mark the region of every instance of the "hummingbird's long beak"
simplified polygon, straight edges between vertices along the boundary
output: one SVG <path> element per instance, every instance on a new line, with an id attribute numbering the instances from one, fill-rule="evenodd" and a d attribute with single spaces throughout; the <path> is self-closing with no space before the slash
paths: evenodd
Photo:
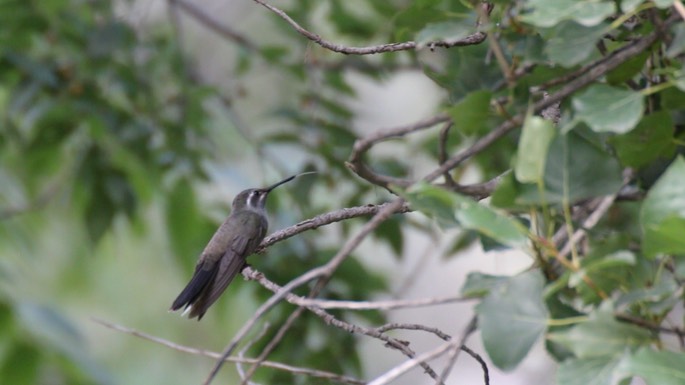
<path id="1" fill-rule="evenodd" d="M 297 177 L 309 174 L 314 174 L 317 172 L 311 171 L 310 172 L 306 172 L 294 175 L 293 175 L 278 182 L 268 187 L 267 187 L 263 189 L 267 192 L 273 191 L 272 190 L 281 185 L 291 181 Z"/>

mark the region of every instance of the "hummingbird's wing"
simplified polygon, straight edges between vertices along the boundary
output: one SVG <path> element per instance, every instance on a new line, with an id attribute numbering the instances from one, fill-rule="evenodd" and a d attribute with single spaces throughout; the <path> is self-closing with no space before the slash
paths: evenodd
<path id="1" fill-rule="evenodd" d="M 199 295 L 197 299 L 192 304 L 192 309 L 190 310 L 189 319 L 197 316 L 199 321 L 206 311 L 220 296 L 225 291 L 227 287 L 240 272 L 245 265 L 245 255 L 247 243 L 247 238 L 238 236 L 233 246 L 229 248 L 219 262 L 215 264 L 216 273 L 214 278 Z"/>

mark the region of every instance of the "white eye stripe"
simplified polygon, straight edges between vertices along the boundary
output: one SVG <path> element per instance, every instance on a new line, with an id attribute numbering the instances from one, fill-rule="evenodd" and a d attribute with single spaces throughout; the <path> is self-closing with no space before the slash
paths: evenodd
<path id="1" fill-rule="evenodd" d="M 252 191 L 248 196 L 247 203 L 248 206 L 254 208 L 258 207 L 263 206 L 263 204 L 267 195 L 267 194 L 261 191 Z"/>

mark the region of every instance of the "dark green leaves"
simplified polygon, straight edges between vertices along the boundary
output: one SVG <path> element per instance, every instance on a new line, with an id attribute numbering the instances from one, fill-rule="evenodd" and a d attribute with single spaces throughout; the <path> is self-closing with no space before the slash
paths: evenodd
<path id="1" fill-rule="evenodd" d="M 483 343 L 488 354 L 495 365 L 504 370 L 510 370 L 516 367 L 525 357 L 533 345 L 546 329 L 548 313 L 542 298 L 544 279 L 538 271 L 530 271 L 510 278 L 491 289 L 489 295 L 477 306 L 478 322 L 482 335 Z"/>
<path id="2" fill-rule="evenodd" d="M 607 26 L 603 24 L 594 25 L 589 27 L 570 21 L 566 21 L 556 26 L 548 40 L 547 45 L 545 50 L 550 60 L 564 67 L 571 67 L 581 63 L 587 59 L 596 49 L 597 42 L 607 31 Z"/>
<path id="3" fill-rule="evenodd" d="M 517 164 L 518 171 L 523 173 L 524 180 L 529 180 L 537 174 L 542 162 L 546 166 L 541 184 L 519 183 L 510 176 L 505 177 L 493 196 L 492 205 L 503 207 L 561 203 L 565 201 L 572 202 L 582 199 L 616 193 L 622 184 L 621 168 L 617 161 L 602 149 L 598 147 L 588 139 L 573 132 L 563 135 L 559 135 L 554 138 L 545 153 L 543 144 L 526 145 L 526 148 L 531 148 L 534 152 L 518 155 L 523 156 L 521 165 Z M 550 129 L 542 127 L 542 131 Z"/>
<path id="4" fill-rule="evenodd" d="M 616 321 L 610 309 L 606 307 L 602 310 L 595 312 L 590 320 L 581 323 L 565 331 L 550 334 L 549 338 L 555 342 L 562 344 L 569 349 L 579 358 L 591 358 L 611 356 L 620 356 L 627 349 L 632 349 L 649 344 L 652 339 L 650 332 L 637 326 Z"/>
<path id="5" fill-rule="evenodd" d="M 644 117 L 640 122 L 635 129 L 626 134 L 613 137 L 610 141 L 615 147 L 618 157 L 622 164 L 631 167 L 638 168 L 646 165 L 660 158 L 665 158 L 671 156 L 674 150 L 673 137 L 673 133 L 674 129 L 671 117 L 667 112 L 658 112 Z"/>
<path id="6" fill-rule="evenodd" d="M 585 122 L 596 132 L 604 132 L 625 133 L 634 128 L 642 116 L 643 112 L 643 96 L 638 92 L 611 87 L 606 85 L 599 84 L 590 87 L 585 91 L 579 95 L 573 98 L 573 106 L 577 114 L 577 118 Z"/>
<path id="7" fill-rule="evenodd" d="M 644 241 L 643 248 L 646 255 L 651 256 L 661 253 L 685 254 L 685 241 L 683 235 L 685 231 L 685 189 L 685 160 L 678 156 L 651 189 L 643 203 L 640 220 L 644 234 Z"/>
<path id="8" fill-rule="evenodd" d="M 522 20 L 528 23 L 541 27 L 550 27 L 555 25 L 564 20 L 573 20 L 580 24 L 587 26 L 597 25 L 605 18 L 613 13 L 615 9 L 614 3 L 610 1 L 582 0 L 528 0 L 527 5 L 531 8 L 531 12 L 522 16 Z"/>
<path id="9" fill-rule="evenodd" d="M 467 135 L 479 134 L 486 130 L 488 126 L 488 121 L 490 110 L 490 101 L 492 94 L 488 91 L 479 90 L 469 94 L 462 100 L 453 106 L 447 111 L 452 119 L 455 129 Z"/>

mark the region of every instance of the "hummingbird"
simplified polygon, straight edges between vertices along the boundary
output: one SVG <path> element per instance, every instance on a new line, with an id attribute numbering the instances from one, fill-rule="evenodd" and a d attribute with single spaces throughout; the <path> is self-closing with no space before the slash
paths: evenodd
<path id="1" fill-rule="evenodd" d="M 277 187 L 291 181 L 299 176 L 313 172 L 308 172 L 291 176 L 265 188 L 253 188 L 242 191 L 233 200 L 231 213 L 214 234 L 199 257 L 194 273 L 190 281 L 174 301 L 169 310 L 174 311 L 185 308 L 183 315 L 189 313 L 190 320 L 196 316 L 199 322 L 209 307 L 217 300 L 237 274 L 241 272 L 246 263 L 246 258 L 254 252 L 266 235 L 268 223 L 265 205 L 269 193 Z"/>

